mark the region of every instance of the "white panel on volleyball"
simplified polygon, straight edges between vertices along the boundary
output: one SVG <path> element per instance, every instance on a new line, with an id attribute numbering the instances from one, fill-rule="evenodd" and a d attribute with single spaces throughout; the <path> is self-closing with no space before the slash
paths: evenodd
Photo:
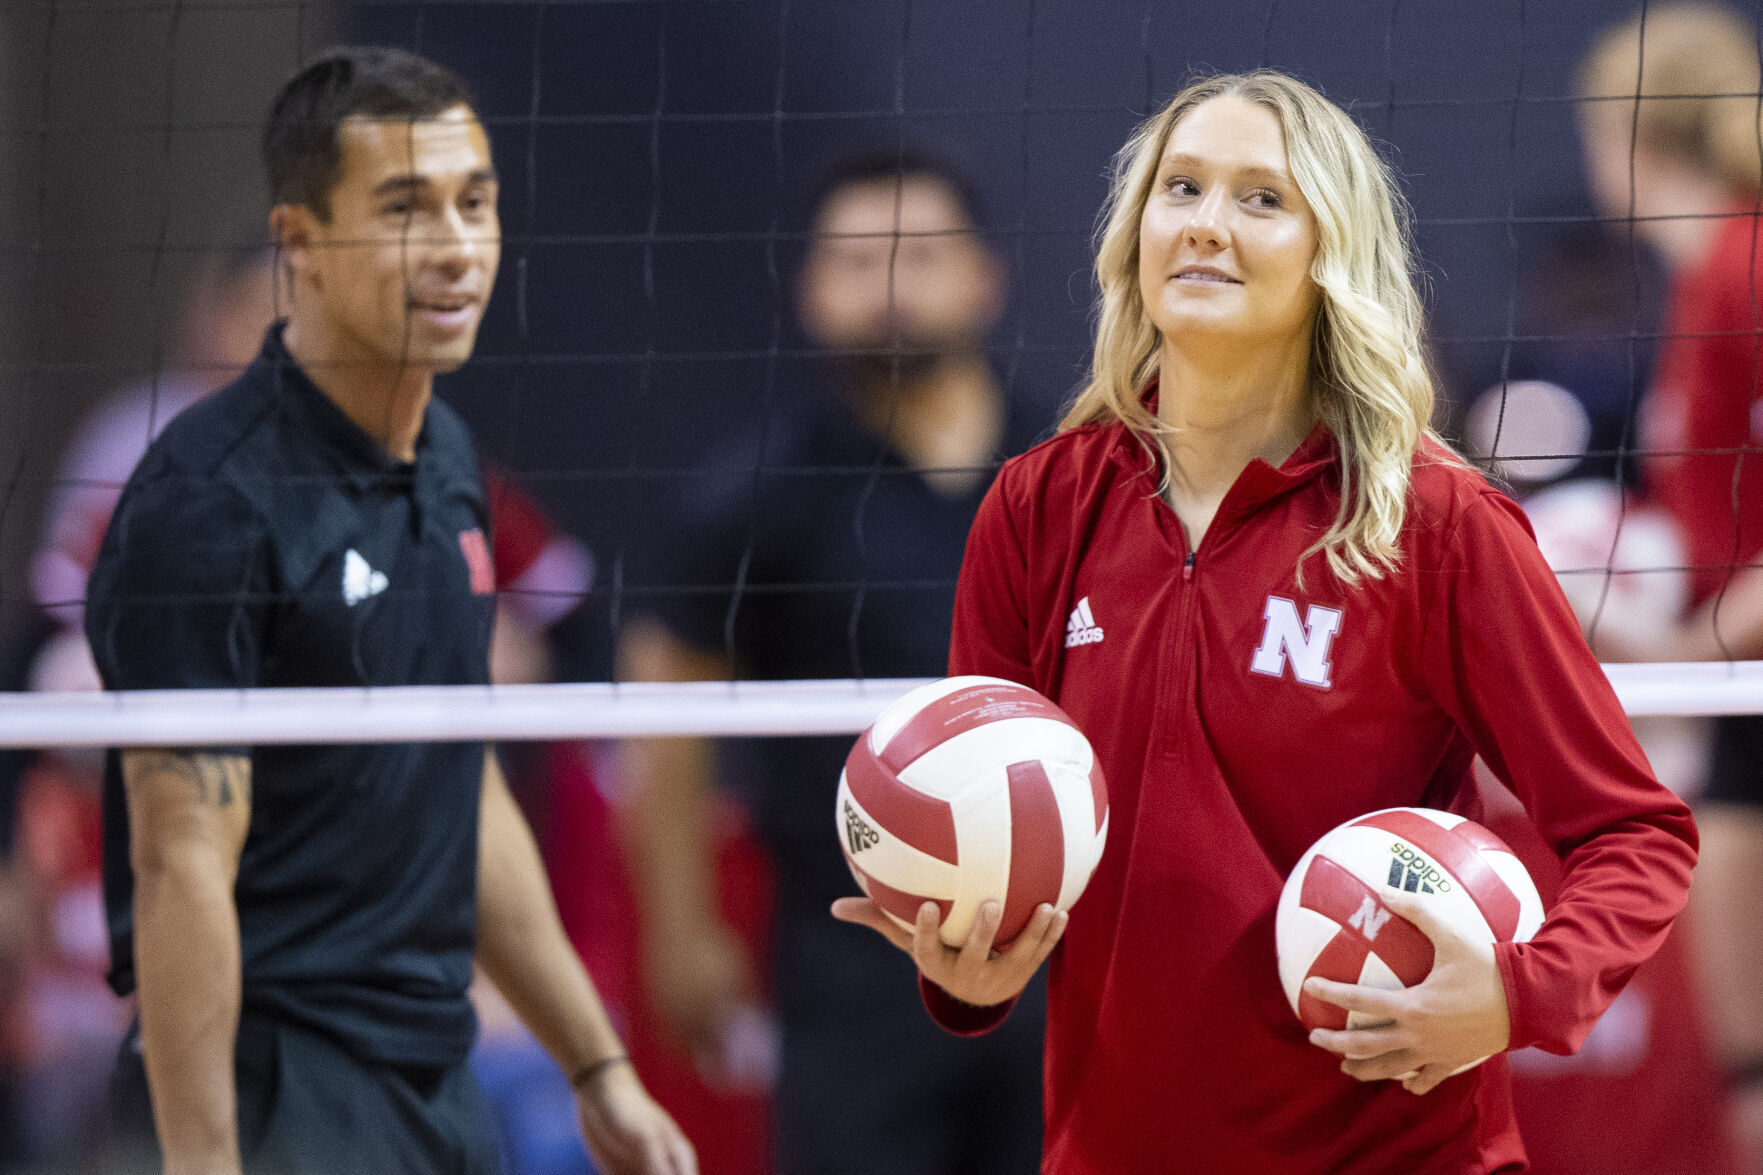
<path id="1" fill-rule="evenodd" d="M 1281 924 L 1288 928 L 1288 937 L 1279 945 L 1278 966 L 1282 987 L 1288 994 L 1288 1003 L 1297 1011 L 1295 995 L 1320 953 L 1339 931 L 1339 926 L 1331 919 L 1317 912 L 1297 905 L 1294 888 L 1289 912 L 1282 911 Z M 1282 893 L 1281 904 L 1286 904 L 1287 897 Z"/>
<path id="2" fill-rule="evenodd" d="M 1093 765 L 1093 752 L 1084 736 L 1070 725 L 1040 717 L 1006 718 L 974 727 L 932 747 L 899 773 L 898 778 L 924 794 L 951 802 L 970 787 L 973 781 L 991 765 L 1039 759 L 1052 764 L 1067 763 L 1084 772 L 1084 796 L 1089 796 L 1088 774 Z M 1085 817 L 1085 825 L 1094 826 L 1093 813 Z M 875 745 L 886 747 L 879 737 Z"/>
<path id="3" fill-rule="evenodd" d="M 1081 893 L 1098 863 L 1105 841 L 1107 819 L 1105 815 L 1101 830 L 1096 829 L 1094 799 L 1090 781 L 1091 764 L 1081 766 L 1061 761 L 1046 764 L 1060 813 L 1064 844 L 1062 881 L 1056 909 L 1069 909 Z"/>
<path id="4" fill-rule="evenodd" d="M 842 791 L 843 802 L 849 803 L 878 834 L 874 844 L 863 850 L 859 863 L 865 872 L 883 883 L 906 892 L 937 900 L 949 900 L 955 897 L 956 883 L 961 871 L 956 866 L 921 851 L 902 841 L 860 804 L 847 788 Z"/>
<path id="5" fill-rule="evenodd" d="M 914 707 L 889 708 L 881 712 L 874 722 L 870 735 L 872 749 L 879 750 L 887 745 L 904 725 L 935 701 L 966 688 L 988 684 L 1008 684 L 999 679 L 974 675 L 947 678 L 939 682 L 918 687 L 915 695 L 922 700 Z"/>
<path id="6" fill-rule="evenodd" d="M 957 856 L 962 865 L 956 872 L 954 900 L 944 926 L 944 940 L 965 941 L 980 904 L 989 899 L 1002 900 L 1009 890 L 1011 805 L 1006 775 L 1002 769 L 994 769 L 990 778 L 950 802 L 956 835 Z"/>
<path id="7" fill-rule="evenodd" d="M 1404 986 L 1400 979 L 1376 952 L 1369 953 L 1362 967 L 1359 981 L 1360 985 L 1387 990 L 1401 990 Z M 1354 1029 L 1372 1026 L 1378 1023 L 1381 1018 L 1373 1014 L 1349 1011 L 1347 1019 L 1347 1028 Z"/>

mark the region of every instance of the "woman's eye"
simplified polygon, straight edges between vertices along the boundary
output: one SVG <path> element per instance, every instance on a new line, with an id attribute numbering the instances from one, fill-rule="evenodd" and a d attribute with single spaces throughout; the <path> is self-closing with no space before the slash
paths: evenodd
<path id="1" fill-rule="evenodd" d="M 1283 202 L 1278 193 L 1264 189 L 1260 189 L 1251 193 L 1250 198 L 1251 203 L 1257 208 L 1268 209 L 1280 207 Z"/>
<path id="2" fill-rule="evenodd" d="M 1190 179 L 1175 177 L 1165 181 L 1166 191 L 1173 195 L 1190 196 L 1198 194 L 1199 189 Z"/>

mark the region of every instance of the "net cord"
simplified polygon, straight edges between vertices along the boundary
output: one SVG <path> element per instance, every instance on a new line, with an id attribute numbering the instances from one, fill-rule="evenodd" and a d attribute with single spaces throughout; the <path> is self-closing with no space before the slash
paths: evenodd
<path id="1" fill-rule="evenodd" d="M 866 728 L 886 705 L 931 678 L 763 682 L 621 683 L 296 689 L 186 690 L 0 695 L 0 747 L 211 746 L 428 741 L 511 741 L 683 736 L 738 737 L 854 734 Z M 1630 717 L 1763 714 L 1763 661 L 1744 662 L 1615 664 L 1603 667 Z"/>

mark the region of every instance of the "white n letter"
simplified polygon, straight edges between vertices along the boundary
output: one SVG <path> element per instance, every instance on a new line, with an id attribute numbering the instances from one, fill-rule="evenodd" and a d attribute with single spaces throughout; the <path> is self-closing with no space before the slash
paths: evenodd
<path id="1" fill-rule="evenodd" d="M 1348 925 L 1360 929 L 1367 941 L 1373 941 L 1392 916 L 1392 912 L 1384 908 L 1369 894 L 1362 898 L 1360 906 L 1348 920 Z"/>
<path id="2" fill-rule="evenodd" d="M 1261 643 L 1255 652 L 1251 667 L 1253 672 L 1276 677 L 1282 676 L 1289 656 L 1294 675 L 1299 682 L 1323 689 L 1330 688 L 1329 647 L 1341 624 L 1342 614 L 1340 610 L 1314 605 L 1308 608 L 1304 621 L 1300 625 L 1295 602 L 1281 597 L 1269 596 L 1264 609 L 1266 624 Z"/>

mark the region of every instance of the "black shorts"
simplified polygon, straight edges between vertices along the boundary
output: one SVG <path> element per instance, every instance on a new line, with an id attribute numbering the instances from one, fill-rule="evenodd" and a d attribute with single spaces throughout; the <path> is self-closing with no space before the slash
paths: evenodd
<path id="1" fill-rule="evenodd" d="M 250 1175 L 497 1175 L 501 1170 L 500 1141 L 492 1115 L 466 1062 L 447 1067 L 386 1065 L 361 1061 L 324 1036 L 264 1016 L 242 1017 L 235 1057 L 239 1140 L 244 1168 Z M 125 1037 L 111 1084 L 112 1134 L 105 1170 L 120 1175 L 161 1170 L 137 1025 Z"/>
<path id="2" fill-rule="evenodd" d="M 1715 723 L 1712 749 L 1705 799 L 1712 801 L 1763 807 L 1763 715 L 1739 715 L 1718 718 Z"/>

